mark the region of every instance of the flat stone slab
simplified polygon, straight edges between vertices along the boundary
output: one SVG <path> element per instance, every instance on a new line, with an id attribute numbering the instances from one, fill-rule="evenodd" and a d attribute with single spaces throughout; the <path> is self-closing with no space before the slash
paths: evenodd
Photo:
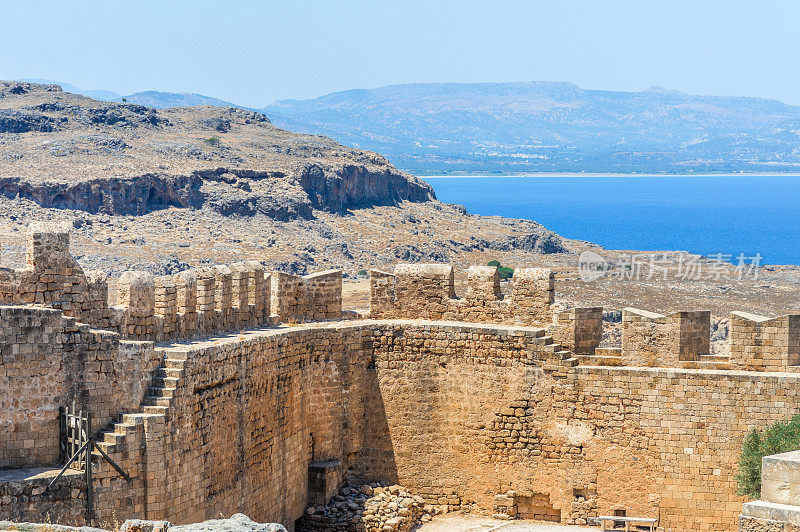
<path id="1" fill-rule="evenodd" d="M 773 520 L 796 525 L 800 525 L 800 507 L 796 506 L 767 502 L 762 500 L 748 502 L 743 504 L 742 511 L 742 515 L 757 518 Z"/>

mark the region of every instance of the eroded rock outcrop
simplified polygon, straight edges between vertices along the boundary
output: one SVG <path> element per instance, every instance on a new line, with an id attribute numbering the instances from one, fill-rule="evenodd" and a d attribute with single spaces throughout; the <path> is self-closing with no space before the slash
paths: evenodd
<path id="1" fill-rule="evenodd" d="M 414 177 L 399 171 L 378 154 L 344 147 L 325 137 L 300 134 L 278 129 L 263 114 L 242 109 L 204 106 L 158 110 L 135 104 L 101 102 L 61 91 L 57 86 L 0 81 L 0 193 L 9 198 L 29 199 L 44 207 L 72 209 L 114 215 L 139 215 L 169 207 L 212 210 L 225 215 L 251 216 L 259 213 L 278 220 L 310 219 L 314 209 L 335 212 L 375 205 L 396 205 L 404 201 L 420 202 L 436 199 L 430 186 Z"/>

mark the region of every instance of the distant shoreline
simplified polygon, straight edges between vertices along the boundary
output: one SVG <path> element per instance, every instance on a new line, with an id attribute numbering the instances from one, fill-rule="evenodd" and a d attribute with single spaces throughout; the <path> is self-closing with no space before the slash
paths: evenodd
<path id="1" fill-rule="evenodd" d="M 800 177 L 800 172 L 792 173 L 770 173 L 766 172 L 752 173 L 706 173 L 676 174 L 670 173 L 666 174 L 654 173 L 590 173 L 550 172 L 536 173 L 532 172 L 530 173 L 487 173 L 453 174 L 433 174 L 429 175 L 413 174 L 420 178 L 429 179 L 466 178 L 473 177 L 496 177 L 500 178 L 505 177 Z"/>

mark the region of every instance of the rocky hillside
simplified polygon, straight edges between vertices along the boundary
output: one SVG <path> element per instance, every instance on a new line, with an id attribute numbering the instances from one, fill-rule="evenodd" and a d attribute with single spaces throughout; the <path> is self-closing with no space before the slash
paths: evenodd
<path id="1" fill-rule="evenodd" d="M 157 109 L 136 104 L 102 102 L 60 91 L 59 86 L 0 81 L 0 241 L 4 265 L 20 265 L 23 259 L 25 226 L 35 220 L 59 221 L 71 225 L 76 252 L 84 266 L 114 273 L 127 268 L 148 269 L 156 273 L 174 272 L 198 264 L 254 259 L 267 262 L 270 267 L 300 274 L 336 266 L 350 276 L 370 267 L 390 265 L 398 261 L 451 261 L 463 264 L 499 259 L 505 263 L 528 262 L 534 257 L 557 254 L 571 257 L 572 244 L 534 222 L 468 215 L 463 207 L 440 203 L 427 183 L 398 170 L 376 153 L 346 147 L 326 138 L 277 129 L 262 113 L 238 108 L 205 106 Z"/>
<path id="2" fill-rule="evenodd" d="M 435 199 L 431 187 L 409 174 L 398 171 L 381 156 L 370 152 L 346 148 L 327 138 L 294 133 L 277 128 L 261 113 L 236 108 L 206 107 L 155 109 L 136 104 L 101 102 L 64 92 L 57 86 L 15 82 L 0 82 L 0 195 L 31 200 L 43 207 L 76 209 L 92 213 L 139 215 L 168 207 L 189 208 L 209 208 L 222 214 L 249 216 L 260 213 L 279 220 L 311 218 L 313 209 L 338 212 L 363 206 L 394 205 L 404 201 L 423 202 Z"/>

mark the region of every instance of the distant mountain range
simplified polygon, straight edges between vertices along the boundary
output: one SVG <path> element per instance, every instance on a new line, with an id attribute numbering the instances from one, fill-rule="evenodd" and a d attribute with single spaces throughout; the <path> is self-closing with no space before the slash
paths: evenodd
<path id="1" fill-rule="evenodd" d="M 71 84 L 47 79 L 19 79 L 22 81 L 34 83 L 59 85 L 66 92 L 82 95 L 101 101 L 134 103 L 155 108 L 188 107 L 202 105 L 208 105 L 222 107 L 243 107 L 236 104 L 212 97 L 193 93 L 179 93 L 155 91 L 147 91 L 134 93 L 126 95 L 121 95 L 115 92 L 106 90 L 83 90 Z"/>
<path id="2" fill-rule="evenodd" d="M 261 109 L 276 125 L 295 131 L 327 135 L 344 144 L 382 153 L 398 167 L 417 173 L 504 172 L 800 172 L 800 108 L 774 100 L 742 97 L 696 96 L 656 87 L 639 92 L 585 90 L 571 83 L 549 82 L 479 83 L 410 84 L 339 92 L 308 100 L 283 100 Z M 234 105 L 203 95 L 147 92 L 124 96 L 127 101 L 157 107 L 192 105 Z M 106 91 L 79 92 L 96 98 Z"/>

